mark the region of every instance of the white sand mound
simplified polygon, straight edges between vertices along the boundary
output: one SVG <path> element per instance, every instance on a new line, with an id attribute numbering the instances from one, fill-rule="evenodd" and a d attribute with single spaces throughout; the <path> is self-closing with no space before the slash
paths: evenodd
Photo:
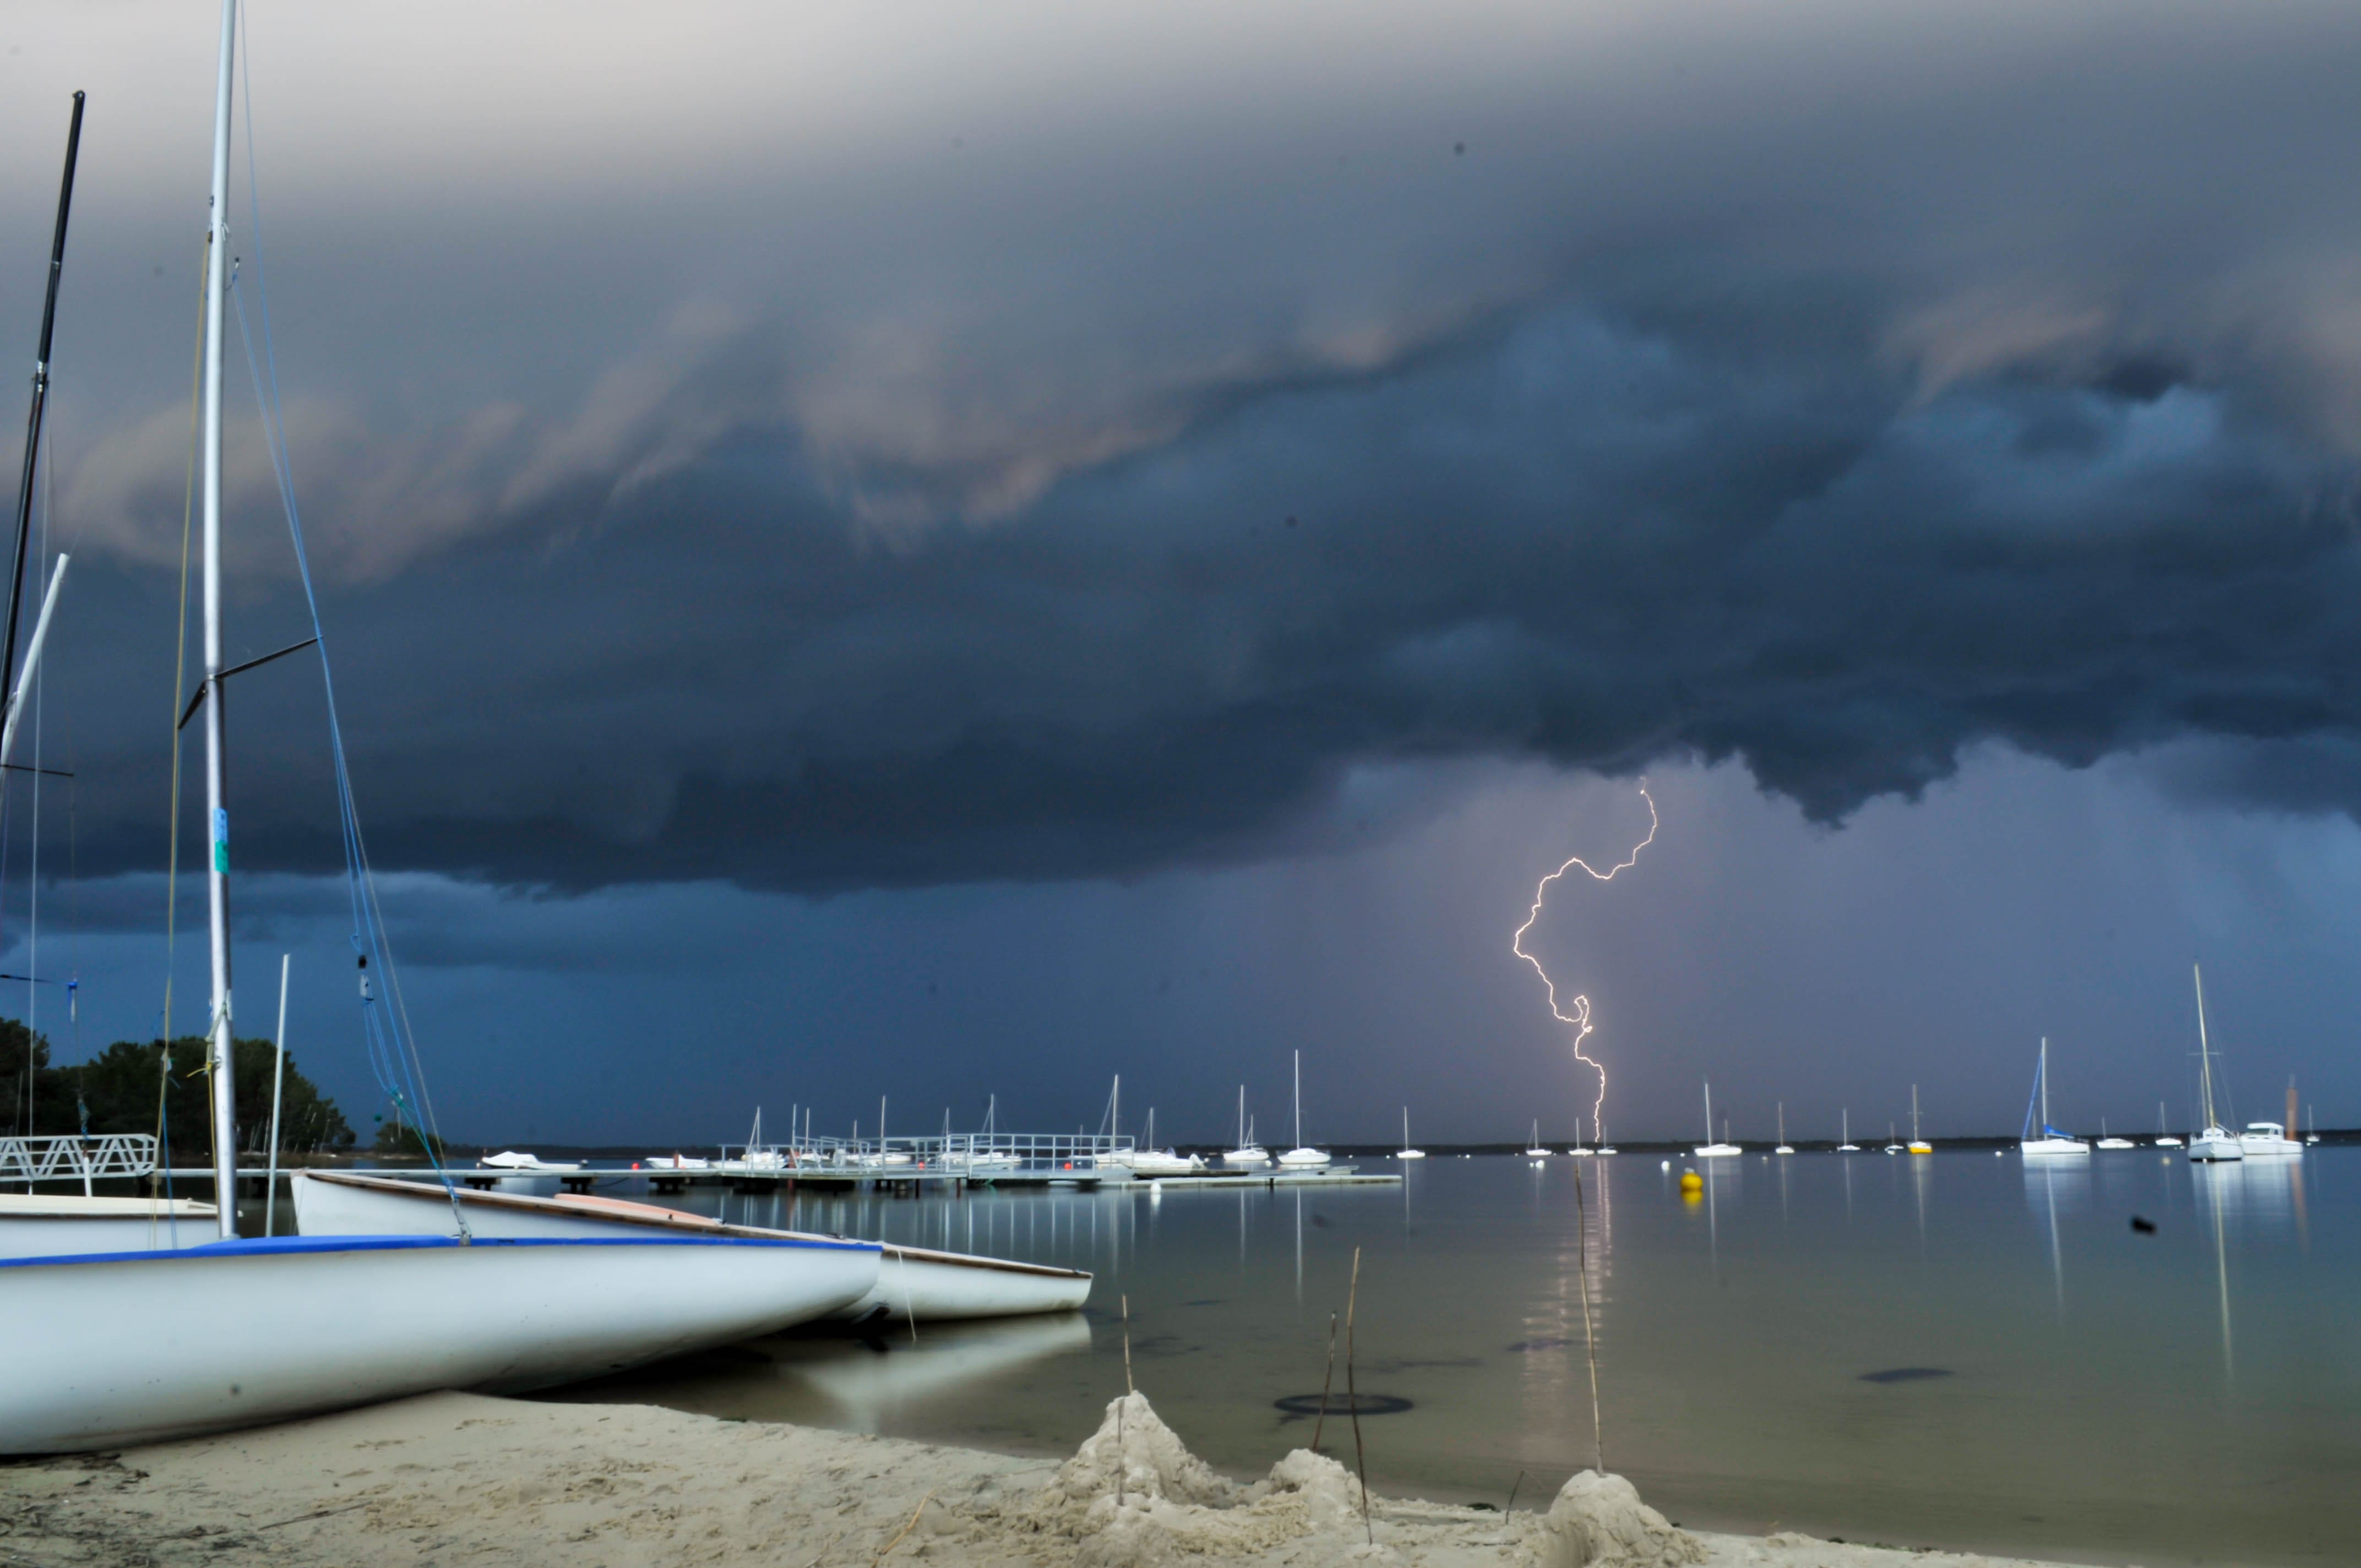
<path id="1" fill-rule="evenodd" d="M 1569 1479 L 1560 1490 L 1543 1523 L 1539 1568 L 1679 1568 L 1706 1561 L 1704 1545 L 1696 1538 L 1670 1524 L 1662 1514 L 1643 1504 L 1631 1484 L 1621 1476 L 1586 1469 Z"/>
<path id="2" fill-rule="evenodd" d="M 1339 1463 L 1301 1449 L 1279 1461 L 1267 1479 L 1246 1487 L 1229 1482 L 1194 1456 L 1155 1412 L 1145 1396 L 1136 1392 L 1110 1403 L 1103 1424 L 1038 1495 L 1027 1513 L 1034 1529 L 1072 1542 L 1077 1568 L 1160 1568 L 1191 1558 L 1250 1559 L 1308 1542 L 1331 1549 L 1311 1552 L 1309 1560 L 1370 1554 L 1362 1527 L 1359 1486 Z M 1289 1562 L 1306 1561 L 1305 1552 L 1292 1549 Z"/>

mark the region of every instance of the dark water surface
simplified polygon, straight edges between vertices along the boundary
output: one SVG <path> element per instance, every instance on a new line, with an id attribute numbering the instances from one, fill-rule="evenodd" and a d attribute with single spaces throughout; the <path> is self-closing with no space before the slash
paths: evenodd
<path id="1" fill-rule="evenodd" d="M 2139 1563 L 2361 1563 L 2361 1149 L 2317 1148 L 2300 1160 L 2203 1168 L 2145 1147 L 2047 1171 L 2009 1154 L 1801 1156 L 1660 1165 L 1660 1157 L 1429 1159 L 1397 1188 L 980 1193 L 955 1199 L 728 1198 L 729 1217 L 1066 1264 L 1099 1275 L 1082 1317 L 899 1331 L 876 1343 L 782 1336 L 559 1396 L 637 1400 L 737 1418 L 789 1420 L 1021 1452 L 1068 1453 L 1124 1387 L 1125 1300 L 1133 1376 L 1191 1447 L 1224 1470 L 1255 1474 L 1312 1435 L 1331 1313 L 1345 1310 L 1354 1249 L 1362 1249 L 1353 1365 L 1373 1486 L 1448 1499 L 1543 1506 L 1567 1473 L 1594 1462 L 1594 1430 L 1579 1258 L 1587 1258 L 1606 1460 L 1675 1519 L 1698 1527 Z M 1676 1178 L 1688 1164 L 1708 1165 L 1704 1196 L 1684 1200 Z M 1350 1459 L 1350 1426 L 1331 1415 L 1323 1446 Z"/>

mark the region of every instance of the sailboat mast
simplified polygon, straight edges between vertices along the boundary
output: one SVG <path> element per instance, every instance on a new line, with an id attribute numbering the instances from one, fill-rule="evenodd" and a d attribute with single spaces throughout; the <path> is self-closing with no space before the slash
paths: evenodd
<path id="1" fill-rule="evenodd" d="M 2041 1097 L 2041 1137 L 2049 1137 L 2050 1113 L 2047 1074 L 2047 1039 L 2043 1036 L 2040 1045 L 2039 1072 Z"/>
<path id="2" fill-rule="evenodd" d="M 85 100 L 82 91 L 72 94 L 69 131 L 34 373 L 24 453 L 5 638 L 0 638 L 0 694 L 11 689 L 38 463 L 45 413 L 55 315 Z"/>
<path id="3" fill-rule="evenodd" d="M 2218 1125 L 2214 1109 L 2210 1076 L 2210 1053 L 2202 1000 L 2202 970 L 2197 964 L 2191 963 L 2201 1037 L 2201 1080 L 2203 1118 L 2206 1127 L 2210 1129 Z"/>
<path id="4" fill-rule="evenodd" d="M 228 258 L 227 200 L 236 0 L 222 0 L 205 279 L 202 505 L 202 576 L 206 808 L 210 848 L 207 872 L 211 1003 L 208 1052 L 216 1199 L 220 1233 L 225 1238 L 236 1237 L 236 1141 L 228 874 L 228 820 L 225 801 L 225 733 L 222 669 L 222 400 L 224 307 Z"/>
<path id="5" fill-rule="evenodd" d="M 1238 1141 L 1236 1146 L 1242 1149 L 1246 1146 L 1246 1128 L 1244 1101 L 1244 1087 L 1241 1083 L 1238 1099 Z"/>
<path id="6" fill-rule="evenodd" d="M 1300 1049 L 1293 1051 L 1293 1093 L 1294 1146 L 1300 1148 L 1303 1146 L 1301 1126 L 1301 1100 Z"/>
<path id="7" fill-rule="evenodd" d="M 1704 1080 L 1704 1098 L 1706 1119 L 1706 1141 L 1710 1145 L 1714 1140 L 1710 1099 L 1710 1087 L 1709 1080 Z"/>

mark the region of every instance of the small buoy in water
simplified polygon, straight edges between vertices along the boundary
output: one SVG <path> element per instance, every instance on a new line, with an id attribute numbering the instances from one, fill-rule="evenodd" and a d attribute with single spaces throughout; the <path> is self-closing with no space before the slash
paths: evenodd
<path id="1" fill-rule="evenodd" d="M 1669 1160 L 1661 1161 L 1660 1168 L 1661 1170 L 1669 1171 L 1671 1168 Z"/>
<path id="2" fill-rule="evenodd" d="M 1680 1185 L 1684 1192 L 1693 1194 L 1702 1190 L 1704 1184 L 1701 1177 L 1696 1170 L 1685 1170 L 1680 1179 Z"/>
<path id="3" fill-rule="evenodd" d="M 1993 1150 L 1994 1157 L 2004 1157 L 2004 1151 L 1999 1149 Z"/>

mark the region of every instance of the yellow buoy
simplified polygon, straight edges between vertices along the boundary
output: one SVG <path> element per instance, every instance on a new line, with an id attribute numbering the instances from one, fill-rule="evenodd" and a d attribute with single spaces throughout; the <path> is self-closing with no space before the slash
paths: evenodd
<path id="1" fill-rule="evenodd" d="M 1681 1190 L 1686 1196 L 1695 1197 L 1702 1192 L 1704 1185 L 1701 1176 L 1696 1170 L 1685 1170 L 1680 1179 Z"/>

